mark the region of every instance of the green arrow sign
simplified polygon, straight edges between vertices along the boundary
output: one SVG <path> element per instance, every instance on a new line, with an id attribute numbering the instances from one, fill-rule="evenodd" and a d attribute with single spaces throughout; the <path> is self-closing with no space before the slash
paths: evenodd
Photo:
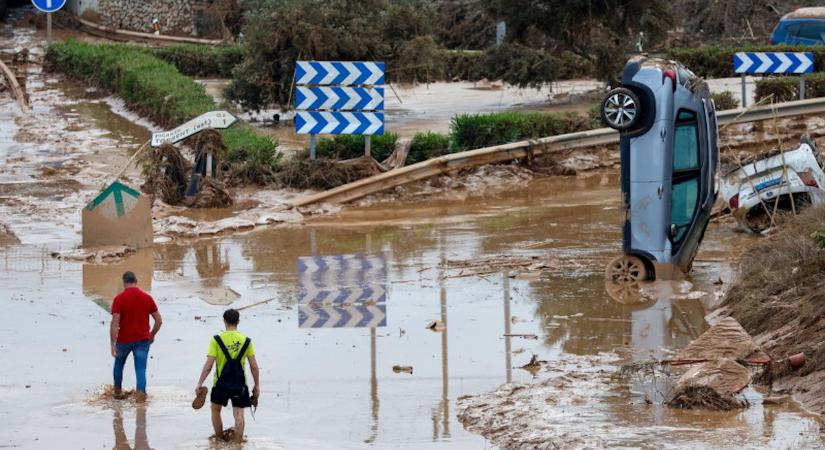
<path id="1" fill-rule="evenodd" d="M 90 211 L 95 210 L 98 206 L 113 202 L 117 218 L 126 214 L 127 203 L 130 210 L 134 205 L 136 201 L 140 196 L 140 192 L 137 191 L 117 181 L 115 181 L 105 189 L 85 207 Z"/>

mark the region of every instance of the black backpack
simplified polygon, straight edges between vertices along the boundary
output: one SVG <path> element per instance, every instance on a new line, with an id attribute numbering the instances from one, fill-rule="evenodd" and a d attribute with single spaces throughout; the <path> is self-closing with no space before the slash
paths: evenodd
<path id="1" fill-rule="evenodd" d="M 245 374 L 241 361 L 251 341 L 248 337 L 246 339 L 236 359 L 232 358 L 228 350 L 218 335 L 213 336 L 226 358 L 226 362 L 219 375 L 215 386 L 226 392 L 229 397 L 238 397 L 243 395 L 246 390 Z"/>

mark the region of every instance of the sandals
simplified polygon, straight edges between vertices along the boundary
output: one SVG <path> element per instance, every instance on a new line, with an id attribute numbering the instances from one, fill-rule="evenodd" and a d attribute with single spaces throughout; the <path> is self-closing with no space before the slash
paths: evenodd
<path id="1" fill-rule="evenodd" d="M 197 410 L 203 407 L 205 403 L 208 391 L 208 387 L 202 386 L 196 389 L 196 396 L 192 403 L 192 408 Z"/>

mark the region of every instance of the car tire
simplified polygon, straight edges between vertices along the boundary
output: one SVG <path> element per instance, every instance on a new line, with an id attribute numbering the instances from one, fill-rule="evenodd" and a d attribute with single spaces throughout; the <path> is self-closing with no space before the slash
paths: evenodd
<path id="1" fill-rule="evenodd" d="M 642 259 L 633 255 L 623 255 L 611 260 L 607 267 L 605 274 L 607 282 L 622 284 L 626 284 L 635 283 L 647 280 L 648 276 L 647 267 Z"/>
<path id="2" fill-rule="evenodd" d="M 636 127 L 640 121 L 641 113 L 641 103 L 638 95 L 629 89 L 625 88 L 615 88 L 608 93 L 602 102 L 600 112 L 602 122 L 609 127 L 618 131 L 626 131 Z"/>

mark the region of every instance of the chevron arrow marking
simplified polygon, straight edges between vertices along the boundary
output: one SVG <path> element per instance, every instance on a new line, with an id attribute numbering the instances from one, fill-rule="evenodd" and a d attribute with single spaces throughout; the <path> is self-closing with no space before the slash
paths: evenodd
<path id="1" fill-rule="evenodd" d="M 337 306 L 298 305 L 299 328 L 373 328 L 386 326 L 386 304 L 382 305 L 366 305 L 341 307 Z"/>
<path id="2" fill-rule="evenodd" d="M 336 112 L 314 111 L 297 111 L 295 118 L 295 129 L 297 134 L 349 134 L 372 135 L 380 135 L 384 133 L 384 114 L 379 112 Z"/>
<path id="3" fill-rule="evenodd" d="M 736 73 L 767 74 L 796 74 L 813 72 L 813 54 L 809 52 L 739 52 L 734 55 L 734 70 Z"/>
<path id="4" fill-rule="evenodd" d="M 345 86 L 368 85 L 381 85 L 385 83 L 385 64 L 381 62 L 313 61 L 299 61 L 296 64 L 295 79 L 296 85 L 340 85 Z"/>

